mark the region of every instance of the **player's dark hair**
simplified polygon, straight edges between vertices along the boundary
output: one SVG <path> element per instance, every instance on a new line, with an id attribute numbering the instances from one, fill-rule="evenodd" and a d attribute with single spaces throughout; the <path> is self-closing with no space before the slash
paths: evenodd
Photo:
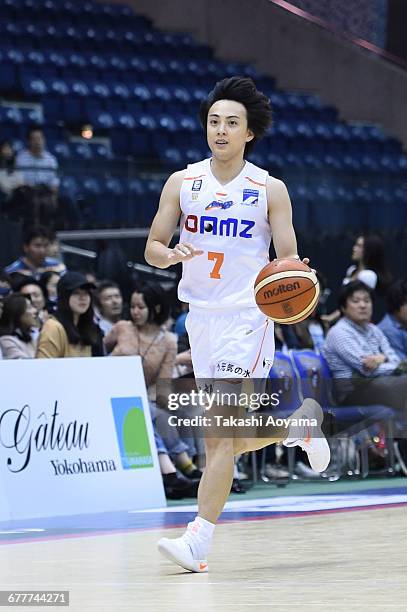
<path id="1" fill-rule="evenodd" d="M 267 96 L 261 92 L 257 90 L 252 78 L 234 76 L 217 82 L 215 88 L 209 93 L 207 98 L 201 103 L 199 115 L 202 126 L 206 136 L 207 130 L 207 119 L 209 110 L 214 103 L 220 100 L 232 100 L 240 103 L 246 108 L 248 127 L 254 134 L 254 138 L 246 144 L 245 153 L 250 152 L 256 141 L 260 140 L 271 126 L 272 122 L 272 112 L 270 102 Z"/>
<path id="2" fill-rule="evenodd" d="M 147 283 L 134 289 L 131 295 L 138 293 L 142 295 L 149 312 L 148 318 L 148 322 L 158 325 L 162 325 L 168 318 L 170 314 L 170 306 L 168 296 L 167 294 L 161 286 L 157 284 Z"/>
<path id="3" fill-rule="evenodd" d="M 392 314 L 398 311 L 403 305 L 407 303 L 407 279 L 399 279 L 392 284 L 387 290 L 386 297 L 388 312 Z"/>
<path id="4" fill-rule="evenodd" d="M 339 294 L 338 299 L 338 304 L 341 311 L 346 307 L 348 299 L 352 297 L 354 293 L 358 291 L 362 291 L 367 292 L 373 302 L 374 293 L 371 288 L 361 281 L 357 280 L 349 283 L 343 286 Z"/>

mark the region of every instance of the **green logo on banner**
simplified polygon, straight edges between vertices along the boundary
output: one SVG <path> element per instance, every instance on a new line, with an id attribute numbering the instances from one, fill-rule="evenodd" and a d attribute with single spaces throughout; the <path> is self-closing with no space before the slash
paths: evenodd
<path id="1" fill-rule="evenodd" d="M 112 398 L 111 401 L 121 456 L 123 469 L 132 469 L 153 467 L 153 462 L 143 406 L 140 396 L 131 398 Z"/>

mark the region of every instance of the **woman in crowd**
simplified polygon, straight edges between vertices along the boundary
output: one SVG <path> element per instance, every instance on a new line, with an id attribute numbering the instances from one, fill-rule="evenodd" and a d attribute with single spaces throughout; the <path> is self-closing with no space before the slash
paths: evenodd
<path id="1" fill-rule="evenodd" d="M 165 324 L 169 316 L 169 305 L 163 290 L 151 285 L 145 287 L 132 293 L 130 301 L 130 321 L 118 321 L 104 339 L 107 352 L 114 356 L 138 355 L 141 357 L 152 417 L 157 433 L 163 439 L 164 447 L 157 445 L 159 454 L 160 464 L 166 489 L 169 484 L 166 476 L 167 460 L 165 449 L 167 447 L 177 466 L 183 474 L 193 480 L 193 492 L 196 496 L 197 486 L 197 480 L 202 474 L 196 467 L 187 453 L 188 447 L 180 438 L 176 428 L 168 425 L 167 398 L 176 358 L 177 350 L 177 344 L 175 335 L 165 329 Z M 173 474 L 171 485 L 176 488 L 177 484 Z M 182 477 L 180 487 L 185 486 Z"/>
<path id="2" fill-rule="evenodd" d="M 22 294 L 14 293 L 5 298 L 3 304 L 3 309 L 0 321 L 0 348 L 4 359 L 27 359 L 35 357 L 36 347 L 36 342 L 33 340 L 31 332 L 35 324 L 36 311 L 30 300 Z"/>
<path id="3" fill-rule="evenodd" d="M 47 297 L 44 289 L 41 285 L 40 282 L 31 277 L 27 277 L 15 284 L 16 291 L 26 296 L 31 302 L 36 310 L 36 316 L 35 327 L 39 331 L 48 317 L 48 313 L 46 306 Z"/>
<path id="4" fill-rule="evenodd" d="M 352 253 L 352 258 L 353 264 L 347 269 L 343 284 L 347 284 L 352 281 L 359 280 L 372 289 L 383 295 L 391 281 L 391 275 L 386 263 L 384 244 L 380 236 L 373 234 L 367 234 L 358 236 L 353 246 Z"/>
<path id="5" fill-rule="evenodd" d="M 57 303 L 57 285 L 61 276 L 57 273 L 52 271 L 47 271 L 42 274 L 39 283 L 47 299 L 46 302 L 46 309 L 48 313 L 52 313 L 55 311 Z"/>
<path id="6" fill-rule="evenodd" d="M 57 286 L 58 304 L 54 315 L 47 319 L 42 329 L 39 337 L 37 353 L 38 358 L 88 357 L 103 355 L 102 337 L 100 330 L 94 321 L 94 315 L 91 290 L 95 288 L 94 284 L 89 283 L 83 275 L 77 272 L 67 272 L 59 281 Z"/>
<path id="7" fill-rule="evenodd" d="M 24 178 L 21 172 L 15 169 L 15 153 L 9 141 L 5 140 L 0 143 L 0 195 L 4 196 L 5 199 L 10 199 L 13 190 L 23 185 L 24 183 Z"/>
<path id="8" fill-rule="evenodd" d="M 353 281 L 358 280 L 362 282 L 374 291 L 374 309 L 373 320 L 377 321 L 381 319 L 385 312 L 385 305 L 384 300 L 388 286 L 391 282 L 391 273 L 386 262 L 385 251 L 383 240 L 377 234 L 362 234 L 357 237 L 352 249 L 352 265 L 347 269 L 345 277 L 341 283 L 345 285 Z M 338 309 L 328 314 L 324 314 L 321 318 L 325 324 L 330 325 L 336 322 L 340 316 L 340 310 Z"/>

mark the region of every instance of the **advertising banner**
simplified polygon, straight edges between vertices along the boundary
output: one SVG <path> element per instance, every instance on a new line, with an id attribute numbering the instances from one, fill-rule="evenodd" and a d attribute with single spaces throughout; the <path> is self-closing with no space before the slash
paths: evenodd
<path id="1" fill-rule="evenodd" d="M 139 357 L 102 357 L 88 358 L 25 360 L 0 360 L 1 401 L 0 406 L 0 521 L 39 517 L 140 509 L 165 506 L 165 498 L 156 450 L 141 361 Z"/>

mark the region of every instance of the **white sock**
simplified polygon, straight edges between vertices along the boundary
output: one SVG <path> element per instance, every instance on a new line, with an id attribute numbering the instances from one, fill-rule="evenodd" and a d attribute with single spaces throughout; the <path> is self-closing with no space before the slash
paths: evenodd
<path id="1" fill-rule="evenodd" d="M 187 529 L 183 537 L 190 547 L 195 560 L 206 560 L 210 546 L 215 525 L 199 516 L 196 516 L 193 522 L 189 523 Z"/>

